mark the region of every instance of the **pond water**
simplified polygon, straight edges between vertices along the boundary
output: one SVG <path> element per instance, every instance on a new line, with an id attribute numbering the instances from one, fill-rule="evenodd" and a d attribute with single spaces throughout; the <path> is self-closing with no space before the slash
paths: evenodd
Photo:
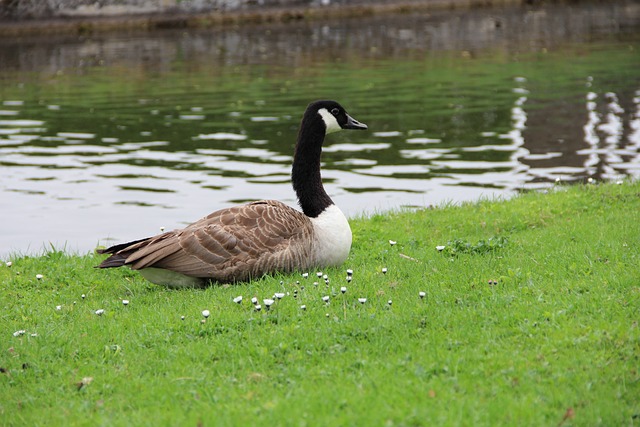
<path id="1" fill-rule="evenodd" d="M 393 16 L 252 27 L 0 40 L 0 255 L 37 253 L 52 245 L 61 250 L 87 252 L 97 245 L 135 239 L 185 225 L 216 209 L 250 200 L 272 198 L 296 205 L 288 176 L 299 118 L 308 102 L 321 98 L 338 99 L 356 119 L 369 124 L 369 132 L 341 132 L 327 137 L 323 158 L 323 175 L 328 192 L 349 216 L 405 207 L 418 207 L 512 194 L 553 185 L 554 181 L 608 180 L 640 175 L 640 5 L 622 3 Z"/>

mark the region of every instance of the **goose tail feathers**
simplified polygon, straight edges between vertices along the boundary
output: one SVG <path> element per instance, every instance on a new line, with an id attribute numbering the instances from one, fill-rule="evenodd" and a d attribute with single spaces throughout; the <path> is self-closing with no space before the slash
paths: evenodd
<path id="1" fill-rule="evenodd" d="M 145 238 L 134 241 L 120 244 L 109 247 L 105 249 L 98 249 L 95 251 L 99 254 L 111 254 L 111 256 L 106 259 L 99 264 L 96 268 L 112 268 L 124 266 L 126 263 L 128 253 L 118 253 L 122 250 L 128 248 L 133 245 L 149 240 L 149 238 Z"/>

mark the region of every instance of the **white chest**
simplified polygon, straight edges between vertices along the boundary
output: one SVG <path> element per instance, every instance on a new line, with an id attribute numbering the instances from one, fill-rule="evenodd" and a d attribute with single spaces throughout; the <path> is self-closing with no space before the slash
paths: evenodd
<path id="1" fill-rule="evenodd" d="M 317 217 L 311 219 L 314 229 L 314 243 L 313 250 L 315 265 L 320 266 L 336 266 L 342 264 L 346 259 L 350 251 L 352 240 L 351 230 L 348 221 L 340 209 L 335 205 L 331 205 Z"/>

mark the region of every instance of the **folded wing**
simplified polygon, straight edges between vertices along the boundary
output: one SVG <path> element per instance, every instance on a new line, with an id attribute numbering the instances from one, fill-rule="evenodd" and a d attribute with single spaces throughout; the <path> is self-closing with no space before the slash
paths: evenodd
<path id="1" fill-rule="evenodd" d="M 171 231 L 150 238 L 111 247 L 102 252 L 112 254 L 99 267 L 113 267 L 128 265 L 137 270 L 152 267 L 174 271 L 191 277 L 206 278 L 221 282 L 241 281 L 275 271 L 291 271 L 296 268 L 304 268 L 311 264 L 311 254 L 312 228 L 309 219 L 302 213 L 278 201 L 266 200 L 217 211 L 183 229 Z"/>

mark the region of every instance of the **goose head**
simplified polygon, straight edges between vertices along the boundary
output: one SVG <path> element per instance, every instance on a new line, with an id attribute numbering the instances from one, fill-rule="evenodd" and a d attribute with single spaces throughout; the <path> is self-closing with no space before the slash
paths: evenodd
<path id="1" fill-rule="evenodd" d="M 341 105 L 334 101 L 317 101 L 309 106 L 312 110 L 316 109 L 325 124 L 325 134 L 328 134 L 339 131 L 343 129 L 361 130 L 365 130 L 368 128 L 366 124 L 360 122 L 351 117 Z"/>

